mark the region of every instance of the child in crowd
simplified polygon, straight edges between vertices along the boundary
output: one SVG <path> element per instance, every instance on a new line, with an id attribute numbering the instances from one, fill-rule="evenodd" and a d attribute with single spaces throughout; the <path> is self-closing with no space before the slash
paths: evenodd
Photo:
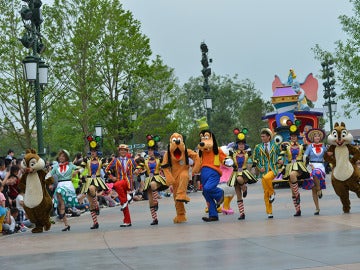
<path id="1" fill-rule="evenodd" d="M 15 220 L 17 219 L 19 212 L 19 211 L 15 206 L 8 211 L 6 221 L 3 225 L 3 234 L 11 234 L 15 233 L 19 231 L 21 227 L 18 224 L 17 225 Z"/>
<path id="2" fill-rule="evenodd" d="M 3 223 L 7 214 L 7 208 L 5 206 L 6 199 L 3 193 L 2 192 L 4 187 L 2 181 L 0 181 L 0 234 L 2 231 L 3 227 Z"/>
<path id="3" fill-rule="evenodd" d="M 33 225 L 29 219 L 27 217 L 23 207 L 24 205 L 24 193 L 22 192 L 20 192 L 16 198 L 16 207 L 19 211 L 18 219 L 16 220 L 17 222 L 21 227 L 27 229 L 24 227 L 33 227 Z"/>

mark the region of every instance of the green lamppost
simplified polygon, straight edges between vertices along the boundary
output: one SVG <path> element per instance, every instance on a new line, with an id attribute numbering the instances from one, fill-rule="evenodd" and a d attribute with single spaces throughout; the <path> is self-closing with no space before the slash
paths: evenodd
<path id="1" fill-rule="evenodd" d="M 335 88 L 334 85 L 335 85 L 334 72 L 333 68 L 334 62 L 332 58 L 327 57 L 321 64 L 322 66 L 322 73 L 323 71 L 322 78 L 326 81 L 323 83 L 324 89 L 324 94 L 323 96 L 325 100 L 325 102 L 323 106 L 324 107 L 324 111 L 328 114 L 330 122 L 330 132 L 333 128 L 333 122 L 332 118 L 334 113 L 335 115 L 337 108 L 337 103 L 333 100 L 336 96 Z"/>
<path id="2" fill-rule="evenodd" d="M 212 99 L 210 93 L 210 87 L 208 83 L 208 78 L 210 77 L 211 73 L 211 69 L 209 66 L 209 61 L 211 64 L 212 60 L 213 59 L 208 59 L 207 52 L 208 54 L 208 48 L 207 46 L 203 41 L 200 46 L 201 52 L 202 52 L 202 56 L 201 63 L 203 67 L 202 72 L 204 79 L 203 88 L 206 93 L 204 99 L 204 106 L 207 111 L 207 122 L 210 127 L 211 116 L 210 115 L 212 108 Z"/>
<path id="3" fill-rule="evenodd" d="M 21 16 L 24 24 L 25 32 L 22 38 L 19 39 L 25 48 L 32 49 L 32 55 L 26 57 L 23 61 L 25 79 L 34 87 L 35 95 L 36 121 L 37 134 L 38 154 L 43 158 L 45 154 L 44 149 L 42 123 L 41 93 L 40 91 L 43 86 L 47 84 L 48 71 L 48 67 L 39 55 L 46 49 L 42 41 L 42 36 L 40 32 L 40 26 L 43 21 L 41 10 L 42 3 L 41 0 L 22 0 L 27 3 L 27 5 L 23 5 L 20 11 Z"/>

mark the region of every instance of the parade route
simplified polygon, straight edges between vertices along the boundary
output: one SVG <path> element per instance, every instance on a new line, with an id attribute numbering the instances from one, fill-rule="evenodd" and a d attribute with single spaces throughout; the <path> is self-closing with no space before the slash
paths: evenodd
<path id="1" fill-rule="evenodd" d="M 70 219 L 71 230 L 62 233 L 63 223 L 55 222 L 50 231 L 39 234 L 33 234 L 29 231 L 0 237 L 2 248 L 0 256 L 0 268 L 5 270 L 26 269 L 151 269 L 257 269 L 276 270 L 295 269 L 329 270 L 342 269 L 351 270 L 360 269 L 360 259 L 358 255 L 360 243 L 360 199 L 351 193 L 352 210 L 350 214 L 342 214 L 342 207 L 328 180 L 327 189 L 323 191 L 324 196 L 320 201 L 320 216 L 313 216 L 314 207 L 310 191 L 301 190 L 302 217 L 293 217 L 294 209 L 291 198 L 291 191 L 287 188 L 276 189 L 277 196 L 273 206 L 275 219 L 266 219 L 261 182 L 248 186 L 248 195 L 245 201 L 246 220 L 237 220 L 239 215 L 234 197 L 231 205 L 235 212 L 234 216 L 219 214 L 219 221 L 208 223 L 202 221 L 205 205 L 201 192 L 190 193 L 191 202 L 186 205 L 188 220 L 185 224 L 173 224 L 172 220 L 175 215 L 173 197 L 163 197 L 159 202 L 159 225 L 150 227 L 151 217 L 147 200 L 130 204 L 132 227 L 120 228 L 123 216 L 119 207 L 103 208 L 98 218 L 100 225 L 99 230 L 90 230 L 91 218 L 88 213 Z"/>

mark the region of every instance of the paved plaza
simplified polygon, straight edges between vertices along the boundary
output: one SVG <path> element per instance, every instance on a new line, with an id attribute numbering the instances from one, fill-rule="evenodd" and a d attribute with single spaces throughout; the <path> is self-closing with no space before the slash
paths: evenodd
<path id="1" fill-rule="evenodd" d="M 123 217 L 119 207 L 103 208 L 99 217 L 100 229 L 90 230 L 91 218 L 88 213 L 70 219 L 71 230 L 62 233 L 63 223 L 55 222 L 50 231 L 39 234 L 28 232 L 4 236 L 0 236 L 1 249 L 0 256 L 0 270 L 24 269 L 28 270 L 53 269 L 173 269 L 252 269 L 281 270 L 290 269 L 337 270 L 342 269 L 351 270 L 360 269 L 360 199 L 351 193 L 352 210 L 350 214 L 343 214 L 341 205 L 328 180 L 327 189 L 323 191 L 324 196 L 320 201 L 320 216 L 313 216 L 314 207 L 310 191 L 301 190 L 302 217 L 292 217 L 295 211 L 292 202 L 290 188 L 276 188 L 277 195 L 273 207 L 274 220 L 266 217 L 261 182 L 248 186 L 248 195 L 245 201 L 246 220 L 237 220 L 239 215 L 234 197 L 231 206 L 236 211 L 234 215 L 220 215 L 220 221 L 209 223 L 203 222 L 205 203 L 201 192 L 190 193 L 191 202 L 186 205 L 188 222 L 183 224 L 173 224 L 172 219 L 176 215 L 172 196 L 159 199 L 159 225 L 150 227 L 151 217 L 147 201 L 134 202 L 130 206 L 133 227 L 119 228 Z"/>

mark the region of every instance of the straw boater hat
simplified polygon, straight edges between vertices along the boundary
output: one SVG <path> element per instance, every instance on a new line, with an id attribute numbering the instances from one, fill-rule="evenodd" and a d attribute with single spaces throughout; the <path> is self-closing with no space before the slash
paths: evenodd
<path id="1" fill-rule="evenodd" d="M 314 142 L 314 137 L 315 135 L 319 135 L 320 137 L 320 142 L 324 139 L 325 135 L 325 134 L 324 130 L 315 128 L 312 129 L 311 129 L 306 133 L 306 137 L 307 141 L 308 141 L 312 143 Z"/>
<path id="2" fill-rule="evenodd" d="M 118 146 L 118 150 L 123 149 L 125 149 L 127 152 L 129 149 L 128 145 L 125 144 L 121 144 Z"/>
<path id="3" fill-rule="evenodd" d="M 59 153 L 60 154 L 58 155 L 63 154 L 66 156 L 68 162 L 70 159 L 70 155 L 68 151 L 64 149 L 61 149 Z"/>
<path id="4" fill-rule="evenodd" d="M 273 138 L 273 135 L 272 131 L 268 128 L 262 128 L 261 131 L 261 133 L 266 132 L 269 136 L 270 134 L 270 140 L 274 139 Z"/>

